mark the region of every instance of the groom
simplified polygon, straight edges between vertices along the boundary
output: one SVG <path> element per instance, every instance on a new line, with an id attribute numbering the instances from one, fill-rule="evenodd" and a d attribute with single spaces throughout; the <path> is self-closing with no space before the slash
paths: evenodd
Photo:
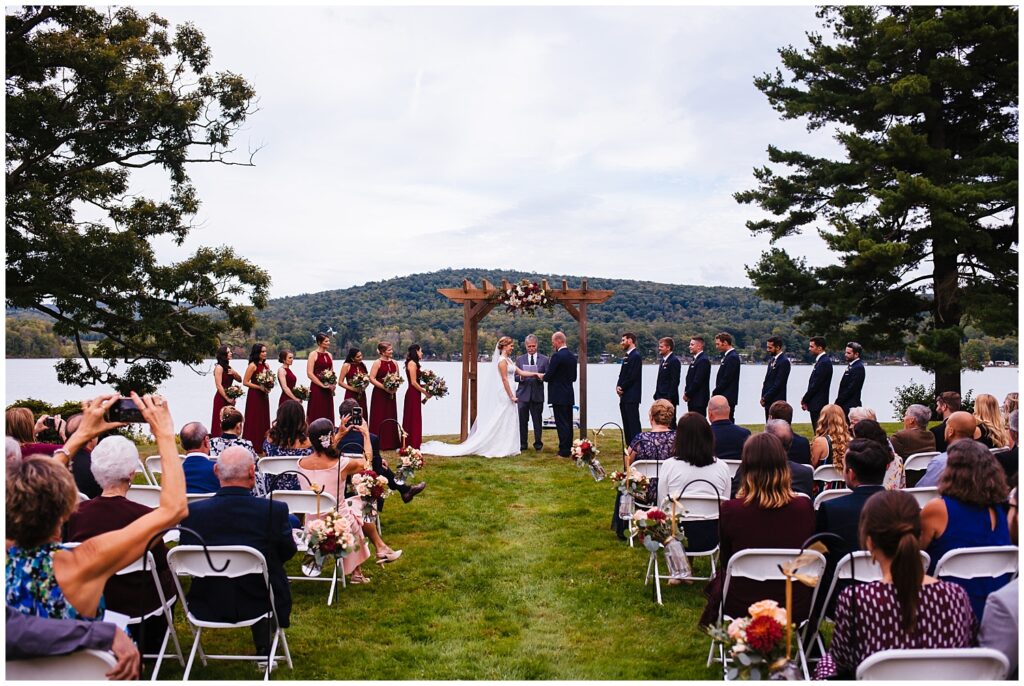
<path id="1" fill-rule="evenodd" d="M 543 382 L 535 377 L 524 377 L 517 374 L 515 378 L 518 383 L 516 391 L 520 433 L 520 452 L 526 452 L 528 440 L 528 424 L 531 416 L 534 428 L 534 449 L 539 451 L 543 448 L 542 435 L 542 413 L 544 401 L 544 391 Z M 543 373 L 548 370 L 549 358 L 545 355 L 538 353 L 538 339 L 534 334 L 530 334 L 523 340 L 527 352 L 516 359 L 516 368 Z"/>
<path id="2" fill-rule="evenodd" d="M 575 399 L 573 385 L 577 378 L 577 357 L 566 346 L 566 338 L 564 333 L 559 331 L 552 335 L 552 345 L 555 351 L 549 361 L 547 370 L 542 377 L 543 381 L 549 384 L 548 398 L 553 410 L 558 438 L 558 456 L 569 458 L 573 439 L 572 410 Z"/>

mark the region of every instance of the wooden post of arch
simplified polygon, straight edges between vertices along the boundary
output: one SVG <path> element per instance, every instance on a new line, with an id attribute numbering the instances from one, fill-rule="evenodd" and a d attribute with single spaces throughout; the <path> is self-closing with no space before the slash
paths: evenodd
<path id="1" fill-rule="evenodd" d="M 438 289 L 438 293 L 453 301 L 463 303 L 464 329 L 462 356 L 462 380 L 460 442 L 466 440 L 469 430 L 477 415 L 478 330 L 480 321 L 498 305 L 499 290 L 484 278 L 480 289 L 465 278 L 460 288 Z M 551 293 L 552 299 L 563 306 L 579 325 L 579 375 L 580 438 L 586 438 L 587 425 L 587 304 L 601 304 L 614 295 L 612 290 L 590 289 L 586 279 L 582 280 L 581 288 L 569 289 L 567 280 L 563 279 L 560 288 L 551 289 L 545 279 L 541 285 Z M 508 288 L 508 281 L 503 279 L 501 290 Z"/>

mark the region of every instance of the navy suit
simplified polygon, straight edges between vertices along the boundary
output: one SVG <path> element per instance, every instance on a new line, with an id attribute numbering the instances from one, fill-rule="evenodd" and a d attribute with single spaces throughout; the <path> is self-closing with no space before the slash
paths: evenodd
<path id="1" fill-rule="evenodd" d="M 696 412 L 705 416 L 710 398 L 710 381 L 711 365 L 709 356 L 702 350 L 689 366 L 686 378 L 684 394 L 687 399 L 687 411 Z"/>
<path id="2" fill-rule="evenodd" d="M 189 504 L 189 516 L 180 525 L 194 530 L 210 545 L 246 545 L 260 551 L 266 559 L 269 579 L 275 598 L 275 612 L 281 627 L 288 627 L 292 600 L 284 563 L 295 555 L 296 549 L 286 504 L 252 496 L 248 489 L 240 487 L 222 487 L 213 497 Z M 217 578 L 194 578 L 188 594 L 188 604 L 197 617 L 212 621 L 236 622 L 264 614 L 269 608 L 266 587 L 261 575 L 253 574 L 233 579 Z M 270 645 L 266 624 L 262 622 L 252 627 L 254 641 L 261 652 Z M 195 545 L 200 543 L 191 533 L 182 530 L 180 543 L 184 545 Z"/>
<path id="3" fill-rule="evenodd" d="M 764 405 L 765 415 L 767 420 L 768 411 L 772 403 L 781 400 L 785 401 L 787 397 L 787 385 L 791 367 L 790 360 L 781 352 L 777 357 L 773 357 L 769 362 L 761 392 L 761 399 Z"/>
<path id="4" fill-rule="evenodd" d="M 619 401 L 621 418 L 627 446 L 631 443 L 634 437 L 642 431 L 639 413 L 639 406 L 641 398 L 642 384 L 641 374 L 642 370 L 642 358 L 635 346 L 623 359 L 617 381 L 617 387 L 623 390 Z"/>
<path id="5" fill-rule="evenodd" d="M 716 385 L 711 395 L 722 395 L 728 400 L 730 407 L 730 419 L 734 419 L 738 396 L 740 372 L 740 363 L 739 354 L 731 347 L 723 356 L 716 378 Z"/>
<path id="6" fill-rule="evenodd" d="M 808 439 L 800 435 L 793 433 L 793 441 L 787 453 L 787 457 L 789 461 L 799 464 L 807 465 L 811 465 L 810 452 L 810 443 Z"/>
<path id="7" fill-rule="evenodd" d="M 861 393 L 865 378 L 865 364 L 858 358 L 849 364 L 841 380 L 835 403 L 842 408 L 846 416 L 852 407 L 862 407 Z"/>
<path id="8" fill-rule="evenodd" d="M 679 389 L 681 373 L 681 361 L 674 353 L 670 353 L 667 360 L 661 360 L 656 382 L 656 389 L 653 398 L 654 400 L 665 399 L 672 403 L 677 408 L 679 404 Z"/>
<path id="9" fill-rule="evenodd" d="M 734 423 L 730 420 L 722 420 L 712 422 L 711 427 L 714 438 L 714 455 L 720 459 L 740 460 L 743 446 L 751 434 L 749 430 Z"/>
<path id="10" fill-rule="evenodd" d="M 818 417 L 823 407 L 828 404 L 828 398 L 832 375 L 832 364 L 826 353 L 821 355 L 814 364 L 812 372 L 809 378 L 807 390 L 801 400 L 801 404 L 806 406 L 811 416 L 812 430 L 816 428 Z"/>
<path id="11" fill-rule="evenodd" d="M 564 457 L 570 457 L 573 431 L 572 410 L 575 400 L 573 385 L 577 378 L 577 356 L 565 347 L 552 354 L 548 364 L 548 369 L 544 376 L 544 380 L 548 385 L 548 398 L 553 410 L 559 444 L 558 455 Z"/>

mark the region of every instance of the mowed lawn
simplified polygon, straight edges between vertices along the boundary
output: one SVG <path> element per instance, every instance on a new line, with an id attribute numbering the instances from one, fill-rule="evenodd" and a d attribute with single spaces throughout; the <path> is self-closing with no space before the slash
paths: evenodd
<path id="1" fill-rule="evenodd" d="M 721 671 L 704 667 L 709 641 L 696 625 L 704 603 L 702 585 L 662 587 L 664 606 L 657 606 L 643 580 L 649 554 L 640 546 L 631 549 L 609 530 L 616 491 L 610 481 L 595 482 L 586 470 L 554 455 L 555 432 L 548 431 L 545 450 L 504 459 L 427 457 L 427 466 L 420 474 L 429 487 L 409 505 L 394 494 L 387 500 L 382 519 L 385 541 L 405 553 L 398 561 L 381 568 L 368 561 L 363 567 L 373 582 L 341 590 L 332 607 L 326 605 L 328 583 L 292 582 L 293 610 L 287 634 L 295 668 L 278 667 L 273 679 L 516 679 L 661 680 L 721 678 Z M 252 663 L 212 661 L 205 667 L 197 660 L 191 679 L 255 679 L 261 677 Z M 203 643 L 207 652 L 254 652 L 248 629 L 205 633 Z M 619 440 L 604 436 L 597 441 L 608 473 L 618 467 Z M 192 639 L 178 609 L 177 626 L 186 654 Z M 173 659 L 161 669 L 161 678 L 181 678 L 182 670 Z M 300 574 L 298 556 L 288 564 L 289 574 Z M 707 574 L 708 562 L 696 561 L 696 573 Z"/>

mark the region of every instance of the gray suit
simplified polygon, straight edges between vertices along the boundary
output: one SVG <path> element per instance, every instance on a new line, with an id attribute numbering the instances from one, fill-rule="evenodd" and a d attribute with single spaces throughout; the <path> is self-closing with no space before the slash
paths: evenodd
<path id="1" fill-rule="evenodd" d="M 1009 661 L 1009 679 L 1017 679 L 1018 668 L 1019 579 L 1014 579 L 1002 588 L 990 594 L 987 599 L 983 616 L 978 635 L 978 646 L 993 648 L 1003 653 Z"/>
<path id="2" fill-rule="evenodd" d="M 516 390 L 516 396 L 519 416 L 520 436 L 520 450 L 524 452 L 527 448 L 528 424 L 531 415 L 533 420 L 534 430 L 534 448 L 538 450 L 542 447 L 542 413 L 544 402 L 544 385 L 542 381 L 534 377 L 521 377 L 517 374 L 514 379 L 518 382 Z M 538 373 L 547 373 L 549 358 L 539 352 L 534 355 Z M 526 353 L 517 357 L 515 362 L 517 367 L 523 369 L 529 364 L 530 355 Z"/>

